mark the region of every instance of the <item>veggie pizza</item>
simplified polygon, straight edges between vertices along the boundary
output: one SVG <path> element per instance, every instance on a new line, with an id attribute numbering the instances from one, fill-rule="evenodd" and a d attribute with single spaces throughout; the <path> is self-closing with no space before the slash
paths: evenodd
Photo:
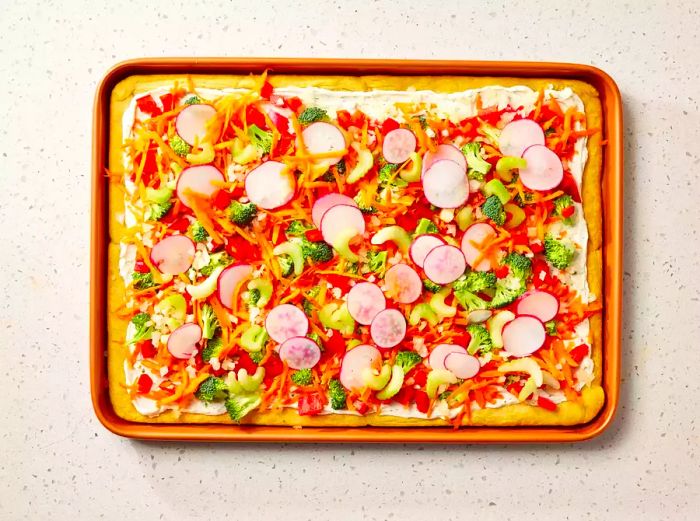
<path id="1" fill-rule="evenodd" d="M 110 115 L 109 378 L 111 400 L 118 416 L 138 422 L 231 423 L 343 426 L 573 425 L 590 421 L 603 405 L 601 343 L 601 108 L 596 89 L 579 81 L 510 78 L 277 76 L 132 76 L 113 89 Z"/>

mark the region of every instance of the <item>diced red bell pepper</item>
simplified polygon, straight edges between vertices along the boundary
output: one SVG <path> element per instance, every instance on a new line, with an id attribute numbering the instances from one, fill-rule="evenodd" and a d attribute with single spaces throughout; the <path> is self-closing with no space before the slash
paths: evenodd
<path id="1" fill-rule="evenodd" d="M 150 270 L 143 260 L 139 259 L 140 260 L 136 260 L 134 267 L 134 271 L 138 273 L 148 273 Z"/>
<path id="2" fill-rule="evenodd" d="M 284 367 L 283 364 L 278 356 L 273 353 L 263 365 L 265 369 L 264 383 L 269 387 L 275 377 L 282 373 Z"/>
<path id="3" fill-rule="evenodd" d="M 561 182 L 557 188 L 558 189 L 571 196 L 575 202 L 581 202 L 581 198 L 580 193 L 575 180 L 570 172 L 564 171 L 564 176 Z"/>
<path id="4" fill-rule="evenodd" d="M 573 215 L 575 211 L 575 207 L 573 206 L 567 206 L 561 210 L 561 214 L 563 218 L 567 218 L 572 216 Z"/>
<path id="5" fill-rule="evenodd" d="M 553 402 L 547 398 L 542 396 L 538 396 L 537 401 L 538 406 L 550 411 L 556 411 L 557 407 L 557 405 Z"/>
<path id="6" fill-rule="evenodd" d="M 532 252 L 535 253 L 539 253 L 543 251 L 544 249 L 543 245 L 541 243 L 537 242 L 538 243 L 533 243 L 529 246 Z"/>
<path id="7" fill-rule="evenodd" d="M 300 98 L 296 97 L 291 97 L 285 99 L 286 104 L 293 112 L 298 113 L 300 108 L 303 104 Z"/>
<path id="8" fill-rule="evenodd" d="M 342 356 L 346 350 L 346 344 L 341 334 L 336 331 L 331 331 L 327 341 L 324 343 L 325 351 L 330 353 L 332 355 Z"/>
<path id="9" fill-rule="evenodd" d="M 269 82 L 265 81 L 261 89 L 261 90 L 260 94 L 263 99 L 269 99 L 272 94 L 273 90 L 273 87 Z"/>
<path id="10" fill-rule="evenodd" d="M 190 225 L 190 221 L 184 216 L 179 218 L 168 224 L 169 229 L 183 233 L 185 233 Z"/>
<path id="11" fill-rule="evenodd" d="M 298 414 L 302 416 L 307 415 L 316 415 L 323 411 L 324 403 L 319 393 L 310 393 L 308 394 L 304 394 L 299 397 L 298 404 Z"/>
<path id="12" fill-rule="evenodd" d="M 353 401 L 353 403 L 355 409 L 359 414 L 363 415 L 369 410 L 369 406 L 365 402 L 358 400 Z"/>
<path id="13" fill-rule="evenodd" d="M 332 274 L 325 274 L 324 277 L 330 284 L 341 289 L 342 292 L 345 293 L 351 288 L 350 282 L 354 279 L 345 276 Z"/>
<path id="14" fill-rule="evenodd" d="M 413 376 L 415 385 L 424 386 L 427 382 L 427 372 L 423 370 L 416 369 L 412 376 Z"/>
<path id="15" fill-rule="evenodd" d="M 224 190 L 220 190 L 215 197 L 212 203 L 215 208 L 222 210 L 227 208 L 230 203 L 232 199 L 232 194 Z"/>
<path id="16" fill-rule="evenodd" d="M 402 405 L 406 406 L 412 402 L 414 398 L 416 390 L 411 386 L 407 386 L 400 389 L 398 393 L 392 398 L 392 400 Z"/>
<path id="17" fill-rule="evenodd" d="M 178 98 L 171 93 L 167 93 L 160 96 L 160 100 L 163 107 L 163 112 L 168 112 L 174 109 Z"/>
<path id="18" fill-rule="evenodd" d="M 141 354 L 143 358 L 150 358 L 154 357 L 157 353 L 157 348 L 153 344 L 150 339 L 140 342 L 138 345 Z"/>
<path id="19" fill-rule="evenodd" d="M 569 354 L 574 361 L 579 365 L 583 359 L 589 354 L 589 349 L 588 345 L 584 344 L 579 344 L 570 351 Z"/>
<path id="20" fill-rule="evenodd" d="M 250 374 L 254 374 L 258 367 L 256 363 L 250 358 L 249 354 L 245 351 L 240 351 L 239 359 L 236 365 L 236 369 L 241 369 L 241 368 L 245 369 Z"/>
<path id="21" fill-rule="evenodd" d="M 509 272 L 509 268 L 507 265 L 503 265 L 496 268 L 494 271 L 495 274 L 498 279 L 502 279 L 508 276 Z"/>
<path id="22" fill-rule="evenodd" d="M 161 110 L 154 99 L 151 95 L 146 95 L 136 100 L 136 104 L 138 109 L 142 112 L 147 114 L 153 117 L 162 114 Z"/>
<path id="23" fill-rule="evenodd" d="M 259 260 L 261 257 L 261 252 L 259 247 L 250 243 L 240 236 L 229 236 L 226 245 L 226 251 L 233 257 L 238 260 Z"/>
<path id="24" fill-rule="evenodd" d="M 426 392 L 420 391 L 416 391 L 414 398 L 416 405 L 417 409 L 422 413 L 427 413 L 430 405 L 430 400 Z"/>
<path id="25" fill-rule="evenodd" d="M 261 112 L 251 105 L 246 107 L 246 122 L 248 126 L 255 125 L 262 129 L 267 129 L 267 124 L 264 116 Z"/>
<path id="26" fill-rule="evenodd" d="M 144 394 L 149 393 L 151 389 L 153 384 L 153 380 L 149 375 L 145 374 L 141 374 L 137 381 L 137 389 L 139 394 Z"/>
<path id="27" fill-rule="evenodd" d="M 352 122 L 352 116 L 349 111 L 345 110 L 337 111 L 336 116 L 338 124 L 343 128 L 347 130 L 351 126 Z"/>
<path id="28" fill-rule="evenodd" d="M 382 124 L 381 128 L 381 132 L 384 136 L 385 135 L 391 131 L 399 128 L 400 126 L 398 122 L 392 118 L 387 118 Z"/>
<path id="29" fill-rule="evenodd" d="M 318 242 L 323 240 L 323 236 L 320 230 L 314 229 L 305 232 L 305 236 L 308 241 L 314 242 Z"/>
<path id="30" fill-rule="evenodd" d="M 431 210 L 426 200 L 426 205 L 420 204 L 412 206 L 408 212 L 396 217 L 396 224 L 410 232 L 414 230 L 421 218 L 425 218 L 431 220 L 435 213 Z"/>

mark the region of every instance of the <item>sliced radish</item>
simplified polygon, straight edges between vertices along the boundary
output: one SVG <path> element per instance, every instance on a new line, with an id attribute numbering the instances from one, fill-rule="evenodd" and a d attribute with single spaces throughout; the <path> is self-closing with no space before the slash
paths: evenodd
<path id="1" fill-rule="evenodd" d="M 376 315 L 371 324 L 370 328 L 370 332 L 372 339 L 377 346 L 381 348 L 390 348 L 396 346 L 404 339 L 406 332 L 406 321 L 402 313 L 396 309 L 390 308 L 382 311 Z"/>
<path id="2" fill-rule="evenodd" d="M 187 323 L 177 328 L 169 335 L 167 343 L 167 349 L 172 356 L 179 359 L 190 359 L 197 347 L 197 343 L 201 341 L 202 337 L 202 329 L 198 324 L 192 323 Z"/>
<path id="3" fill-rule="evenodd" d="M 527 356 L 535 352 L 544 344 L 546 336 L 545 332 L 545 328 L 541 320 L 533 316 L 521 315 L 509 322 L 505 325 L 502 332 L 503 348 L 510 354 L 516 357 L 522 357 Z"/>
<path id="4" fill-rule="evenodd" d="M 199 144 L 204 140 L 207 134 L 209 124 L 216 117 L 216 110 L 213 106 L 206 104 L 192 104 L 183 109 L 177 116 L 175 124 L 176 131 L 180 138 L 190 145 Z"/>
<path id="5" fill-rule="evenodd" d="M 384 138 L 382 146 L 382 153 L 386 161 L 390 163 L 402 163 L 408 160 L 410 156 L 415 150 L 417 142 L 416 138 L 413 132 L 407 129 L 401 128 L 388 132 Z"/>
<path id="6" fill-rule="evenodd" d="M 218 297 L 223 306 L 229 309 L 233 309 L 233 296 L 240 284 L 252 276 L 253 268 L 250 264 L 237 264 L 228 267 L 221 272 L 217 281 Z"/>
<path id="7" fill-rule="evenodd" d="M 350 315 L 359 323 L 363 325 L 369 325 L 377 314 L 386 308 L 386 300 L 382 291 L 377 285 L 369 282 L 360 282 L 351 288 L 347 295 L 347 304 Z"/>
<path id="8" fill-rule="evenodd" d="M 438 160 L 433 163 L 423 176 L 422 183 L 425 197 L 431 203 L 440 208 L 456 208 L 466 203 L 469 197 L 470 191 L 468 179 L 465 171 L 461 166 L 454 162 L 449 160 Z"/>
<path id="9" fill-rule="evenodd" d="M 319 362 L 321 355 L 321 351 L 318 345 L 312 340 L 303 336 L 298 336 L 287 339 L 280 347 L 279 352 L 280 359 L 293 369 L 309 369 L 315 366 Z"/>
<path id="10" fill-rule="evenodd" d="M 351 198 L 345 195 L 337 193 L 331 193 L 321 197 L 317 200 L 315 202 L 312 207 L 312 221 L 315 226 L 320 229 L 323 216 L 330 208 L 339 205 L 344 205 L 358 207 L 357 203 Z"/>
<path id="11" fill-rule="evenodd" d="M 453 353 L 463 354 L 466 355 L 467 353 L 466 349 L 462 346 L 451 344 L 439 344 L 431 351 L 428 359 L 428 363 L 432 369 L 446 369 L 444 363 L 447 356 Z"/>
<path id="12" fill-rule="evenodd" d="M 173 275 L 177 275 L 186 271 L 191 267 L 195 254 L 195 245 L 189 238 L 183 235 L 173 235 L 164 238 L 154 245 L 151 251 L 150 258 L 151 262 L 156 266 L 161 273 Z"/>
<path id="13" fill-rule="evenodd" d="M 178 178 L 176 188 L 177 196 L 186 208 L 191 208 L 191 199 L 190 192 L 198 195 L 204 198 L 211 199 L 219 192 L 221 184 L 225 179 L 223 174 L 215 167 L 211 165 L 198 165 L 183 169 Z"/>
<path id="14" fill-rule="evenodd" d="M 467 167 L 466 158 L 460 149 L 454 145 L 448 144 L 440 144 L 434 152 L 429 151 L 424 154 L 422 166 L 422 175 L 436 162 L 440 160 L 449 160 L 456 163 L 466 172 Z"/>
<path id="15" fill-rule="evenodd" d="M 408 304 L 414 302 L 421 296 L 423 289 L 423 285 L 419 275 L 415 270 L 406 264 L 401 263 L 393 266 L 386 271 L 384 280 L 386 289 L 388 295 L 399 303 Z"/>
<path id="16" fill-rule="evenodd" d="M 307 334 L 309 326 L 309 322 L 307 317 L 302 310 L 290 304 L 283 304 L 275 307 L 268 314 L 265 323 L 265 328 L 271 339 L 278 343 L 282 343 L 293 337 L 302 337 Z"/>
<path id="17" fill-rule="evenodd" d="M 315 122 L 306 127 L 302 132 L 302 137 L 306 148 L 310 154 L 322 154 L 332 152 L 343 151 L 346 147 L 345 137 L 341 130 L 333 124 L 324 122 Z M 339 162 L 342 158 L 342 155 L 321 160 L 322 164 L 333 165 Z"/>
<path id="18" fill-rule="evenodd" d="M 431 250 L 425 258 L 423 267 L 425 274 L 429 279 L 437 284 L 447 284 L 455 281 L 465 272 L 467 265 L 464 255 L 460 249 L 455 246 L 449 245 L 441 245 Z"/>
<path id="19" fill-rule="evenodd" d="M 348 205 L 341 204 L 332 207 L 325 212 L 321 220 L 321 230 L 324 241 L 333 246 L 338 237 L 350 231 L 355 231 L 356 235 L 363 235 L 365 231 L 365 222 L 363 214 L 357 207 Z"/>
<path id="20" fill-rule="evenodd" d="M 527 162 L 527 166 L 519 171 L 520 179 L 524 186 L 532 190 L 550 190 L 555 188 L 562 182 L 564 173 L 562 162 L 555 152 L 543 145 L 534 145 L 529 147 L 524 151 L 522 156 Z"/>
<path id="21" fill-rule="evenodd" d="M 539 124 L 532 120 L 528 119 L 522 119 L 509 122 L 503 129 L 499 137 L 499 147 L 502 155 L 507 156 L 521 157 L 524 151 L 529 147 L 533 145 L 545 145 L 545 135 Z"/>
<path id="22" fill-rule="evenodd" d="M 516 304 L 516 311 L 518 315 L 530 315 L 535 317 L 543 322 L 547 322 L 553 319 L 557 314 L 559 310 L 559 300 L 552 294 L 543 290 L 532 290 L 521 297 Z"/>
<path id="23" fill-rule="evenodd" d="M 445 241 L 439 236 L 431 234 L 422 234 L 415 238 L 412 243 L 409 250 L 409 254 L 414 263 L 421 268 L 423 268 L 424 259 L 431 250 L 438 246 L 444 245 Z"/>
<path id="24" fill-rule="evenodd" d="M 375 347 L 367 344 L 361 344 L 346 352 L 343 358 L 339 378 L 341 383 L 346 389 L 355 390 L 365 387 L 365 379 L 363 374 L 367 368 L 379 368 L 382 358 L 381 352 Z"/>
<path id="25" fill-rule="evenodd" d="M 460 379 L 468 379 L 477 375 L 481 367 L 479 360 L 474 356 L 468 354 L 458 353 L 454 352 L 447 355 L 444 360 L 444 367 Z"/>
<path id="26" fill-rule="evenodd" d="M 287 166 L 283 163 L 275 161 L 266 161 L 254 169 L 249 172 L 245 178 L 245 189 L 249 200 L 259 207 L 264 209 L 271 210 L 284 205 L 290 201 L 294 196 L 296 188 L 296 181 L 294 175 Z"/>
<path id="27" fill-rule="evenodd" d="M 476 271 L 489 271 L 492 267 L 491 261 L 487 258 L 482 257 L 482 252 L 478 247 L 497 235 L 495 229 L 490 225 L 486 223 L 478 223 L 470 226 L 464 233 L 461 243 L 461 250 L 469 266 Z M 477 261 L 481 256 L 481 261 Z"/>

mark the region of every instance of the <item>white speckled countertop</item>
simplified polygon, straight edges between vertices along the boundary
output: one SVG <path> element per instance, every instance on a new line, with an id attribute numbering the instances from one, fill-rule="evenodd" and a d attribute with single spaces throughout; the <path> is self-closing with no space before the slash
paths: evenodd
<path id="1" fill-rule="evenodd" d="M 576 2 L 440 2 L 384 1 L 372 2 L 242 2 L 192 1 L 89 2 L 48 0 L 1 2 L 0 31 L 0 217 L 2 223 L 0 333 L 0 519 L 130 519 L 271 519 L 462 519 L 697 519 L 700 511 L 700 427 L 698 423 L 700 310 L 698 173 L 700 169 L 700 5 L 692 0 L 616 3 L 608 0 Z M 91 409 L 88 387 L 88 268 L 91 112 L 94 90 L 102 74 L 115 62 L 136 56 L 236 55 L 553 60 L 589 63 L 605 69 L 618 82 L 625 102 L 626 175 L 624 360 L 622 398 L 617 419 L 607 433 L 590 443 L 567 446 L 366 446 L 218 445 L 132 442 L 112 435 L 98 423 Z"/>

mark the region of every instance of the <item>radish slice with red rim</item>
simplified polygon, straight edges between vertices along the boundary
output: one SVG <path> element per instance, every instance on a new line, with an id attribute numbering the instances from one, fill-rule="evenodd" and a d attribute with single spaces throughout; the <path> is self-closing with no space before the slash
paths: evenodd
<path id="1" fill-rule="evenodd" d="M 315 122 L 306 127 L 302 132 L 302 137 L 306 148 L 309 154 L 320 154 L 343 151 L 346 147 L 345 137 L 341 130 L 333 124 L 324 122 Z M 333 165 L 339 162 L 343 156 L 338 156 L 319 160 L 319 163 Z"/>
<path id="2" fill-rule="evenodd" d="M 331 193 L 321 197 L 317 200 L 315 202 L 312 207 L 312 221 L 315 226 L 320 229 L 323 216 L 330 208 L 339 205 L 344 205 L 358 207 L 358 204 L 351 198 L 345 195 L 337 193 Z"/>
<path id="3" fill-rule="evenodd" d="M 423 285 L 419 275 L 414 269 L 407 265 L 401 263 L 393 266 L 386 271 L 384 280 L 386 293 L 396 301 L 403 304 L 408 304 L 414 302 L 421 296 L 423 289 Z"/>
<path id="4" fill-rule="evenodd" d="M 251 264 L 237 264 L 228 267 L 221 272 L 217 281 L 218 297 L 221 304 L 229 310 L 233 308 L 233 298 L 236 290 L 240 284 L 252 276 L 253 270 Z"/>
<path id="5" fill-rule="evenodd" d="M 202 329 L 198 324 L 188 323 L 177 328 L 168 336 L 167 347 L 168 351 L 174 358 L 181 359 L 190 359 L 197 348 L 197 343 L 201 341 L 202 337 Z"/>
<path id="6" fill-rule="evenodd" d="M 423 268 L 424 259 L 430 251 L 438 246 L 444 245 L 445 241 L 439 236 L 431 234 L 422 234 L 415 238 L 412 243 L 409 250 L 409 254 L 414 263 L 421 268 Z"/>
<path id="7" fill-rule="evenodd" d="M 402 163 L 408 160 L 410 156 L 415 150 L 417 142 L 416 138 L 413 132 L 404 128 L 400 128 L 388 132 L 384 138 L 382 145 L 382 153 L 386 161 L 390 163 Z"/>
<path id="8" fill-rule="evenodd" d="M 502 332 L 503 347 L 506 352 L 516 357 L 522 357 L 527 356 L 535 352 L 543 346 L 546 337 L 545 328 L 541 320 L 533 316 L 525 315 L 520 315 L 505 325 Z"/>
<path id="9" fill-rule="evenodd" d="M 368 282 L 360 282 L 351 288 L 347 295 L 347 305 L 350 315 L 360 324 L 365 325 L 369 325 L 378 313 L 382 311 L 386 308 L 386 300 L 382 291 L 376 284 Z"/>
<path id="10" fill-rule="evenodd" d="M 224 175 L 215 167 L 211 165 L 197 165 L 183 169 L 178 178 L 176 188 L 177 196 L 186 208 L 191 208 L 191 192 L 204 198 L 211 199 L 219 192 L 221 184 L 225 181 Z"/>
<path id="11" fill-rule="evenodd" d="M 296 181 L 294 175 L 284 163 L 273 161 L 266 161 L 254 169 L 249 172 L 245 178 L 245 187 L 246 193 L 250 201 L 260 208 L 270 210 L 275 209 L 288 203 L 294 196 L 296 188 Z"/>
<path id="12" fill-rule="evenodd" d="M 543 290 L 532 290 L 521 297 L 516 304 L 516 313 L 519 315 L 530 315 L 535 317 L 543 322 L 547 322 L 553 319 L 557 314 L 559 310 L 559 300 L 552 294 Z"/>
<path id="13" fill-rule="evenodd" d="M 342 361 L 339 379 L 342 385 L 346 388 L 352 390 L 358 390 L 366 386 L 364 374 L 365 369 L 372 368 L 378 369 L 380 367 L 382 360 L 381 352 L 375 347 L 367 344 L 363 344 L 355 347 L 345 353 Z"/>
<path id="14" fill-rule="evenodd" d="M 428 363 L 432 369 L 446 369 L 444 363 L 447 356 L 453 353 L 464 354 L 468 354 L 465 348 L 461 346 L 452 344 L 439 344 L 431 351 L 428 359 Z"/>
<path id="15" fill-rule="evenodd" d="M 284 304 L 274 307 L 268 314 L 265 323 L 265 328 L 271 339 L 278 343 L 282 343 L 293 337 L 305 336 L 308 332 L 309 322 L 307 317 L 302 310 L 290 304 Z"/>
<path id="16" fill-rule="evenodd" d="M 545 135 L 539 124 L 530 119 L 521 119 L 510 122 L 506 125 L 501 132 L 499 138 L 499 147 L 502 155 L 507 156 L 521 157 L 524 151 L 529 147 L 533 145 L 545 145 Z"/>
<path id="17" fill-rule="evenodd" d="M 406 330 L 406 320 L 402 313 L 396 309 L 390 308 L 382 311 L 375 316 L 370 326 L 370 334 L 373 341 L 379 348 L 390 348 L 396 346 L 405 338 Z"/>
<path id="18" fill-rule="evenodd" d="M 455 281 L 465 272 L 467 265 L 464 255 L 460 249 L 455 246 L 449 245 L 441 245 L 431 250 L 425 257 L 423 268 L 426 276 L 432 281 L 437 284 L 448 284 Z"/>
<path id="19" fill-rule="evenodd" d="M 213 106 L 206 104 L 192 104 L 183 109 L 176 117 L 175 126 L 178 136 L 184 141 L 190 145 L 194 145 L 203 141 L 207 134 L 209 124 L 216 117 L 216 110 Z"/>
<path id="20" fill-rule="evenodd" d="M 523 152 L 522 158 L 526 160 L 527 164 L 525 168 L 519 170 L 519 178 L 525 187 L 532 190 L 538 190 L 542 191 L 555 189 L 562 182 L 564 173 L 562 162 L 555 152 L 543 145 L 532 145 Z"/>
<path id="21" fill-rule="evenodd" d="M 423 176 L 422 183 L 425 197 L 432 204 L 440 208 L 456 208 L 466 203 L 469 197 L 470 191 L 468 179 L 465 171 L 460 165 L 450 160 L 438 160 L 433 163 Z"/>
<path id="22" fill-rule="evenodd" d="M 150 254 L 150 260 L 158 269 L 161 273 L 173 275 L 177 275 L 183 273 L 189 269 L 193 262 L 195 254 L 195 245 L 189 238 L 183 235 L 173 235 L 164 238 L 154 245 Z"/>
<path id="23" fill-rule="evenodd" d="M 309 369 L 315 366 L 319 362 L 321 355 L 321 351 L 318 345 L 312 339 L 302 336 L 298 336 L 287 339 L 280 347 L 279 352 L 280 359 L 293 369 Z"/>
<path id="24" fill-rule="evenodd" d="M 445 368 L 454 374 L 457 378 L 464 379 L 468 379 L 474 377 L 479 373 L 481 366 L 479 360 L 474 356 L 468 354 L 458 353 L 454 352 L 447 355 L 444 360 L 444 364 Z"/>
<path id="25" fill-rule="evenodd" d="M 456 163 L 466 172 L 467 167 L 466 158 L 460 149 L 454 145 L 450 144 L 442 144 L 437 146 L 436 152 L 427 151 L 424 155 L 422 165 L 422 175 L 436 162 L 440 160 L 449 160 Z"/>
<path id="26" fill-rule="evenodd" d="M 492 268 L 492 264 L 490 260 L 483 257 L 479 246 L 497 235 L 495 229 L 490 225 L 486 223 L 477 223 L 470 226 L 464 233 L 461 243 L 461 250 L 469 266 L 476 271 L 488 271 Z M 481 261 L 477 261 L 481 256 Z"/>
<path id="27" fill-rule="evenodd" d="M 362 213 L 357 207 L 348 205 L 340 204 L 332 207 L 325 212 L 321 220 L 321 231 L 324 241 L 333 246 L 338 237 L 350 230 L 354 230 L 356 235 L 363 235 L 365 231 L 365 221 Z"/>

